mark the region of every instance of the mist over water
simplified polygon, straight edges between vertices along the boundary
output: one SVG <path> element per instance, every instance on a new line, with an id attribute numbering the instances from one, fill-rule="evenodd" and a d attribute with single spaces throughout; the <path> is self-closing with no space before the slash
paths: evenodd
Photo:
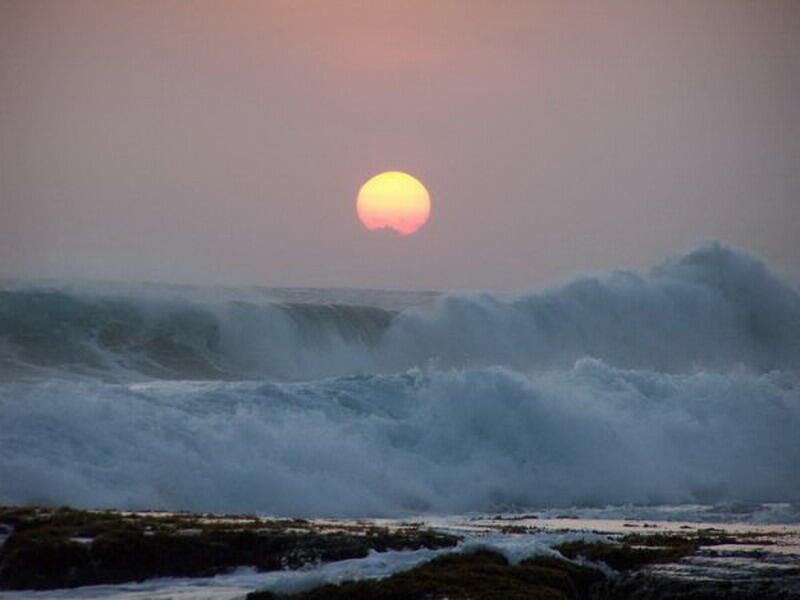
<path id="1" fill-rule="evenodd" d="M 517 294 L 396 294 L 348 290 L 308 292 L 300 298 L 219 290 L 193 291 L 8 285 L 0 294 L 0 503 L 12 503 L 261 512 L 296 515 L 388 515 L 421 512 L 460 512 L 504 507 L 800 500 L 800 294 L 753 257 L 714 243 L 663 262 L 644 274 L 627 272 L 578 279 L 557 289 Z"/>

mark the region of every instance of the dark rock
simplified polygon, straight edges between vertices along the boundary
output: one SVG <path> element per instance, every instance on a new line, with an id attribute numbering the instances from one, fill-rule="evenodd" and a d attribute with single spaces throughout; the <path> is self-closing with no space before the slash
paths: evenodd
<path id="1" fill-rule="evenodd" d="M 457 537 L 412 528 L 394 532 L 381 528 L 327 533 L 302 520 L 266 521 L 253 518 L 209 520 L 186 514 L 163 517 L 132 515 L 105 511 L 97 512 L 66 509 L 0 509 L 0 522 L 15 529 L 0 549 L 0 589 L 42 589 L 134 581 L 161 576 L 212 576 L 242 566 L 253 566 L 259 570 L 297 568 L 305 564 L 365 557 L 371 549 L 380 551 L 409 549 L 450 547 L 457 543 Z M 74 542 L 75 537 L 91 539 L 88 544 Z"/>
<path id="2" fill-rule="evenodd" d="M 754 580 L 734 581 L 679 579 L 661 576 L 646 572 L 628 574 L 610 583 L 604 598 L 618 600 L 787 600 L 798 600 L 800 596 L 800 589 L 794 587 L 788 588 L 775 581 Z"/>
<path id="3" fill-rule="evenodd" d="M 496 553 L 483 551 L 470 554 L 456 554 L 444 555 L 416 568 L 383 579 L 345 583 L 341 585 L 326 585 L 305 593 L 283 596 L 268 592 L 255 592 L 247 596 L 248 600 L 394 600 L 435 599 L 464 600 L 471 599 L 492 600 L 577 600 L 587 597 L 593 588 L 603 583 L 605 577 L 599 570 L 576 565 L 563 560 L 550 558 L 526 560 L 515 566 L 510 565 L 504 557 Z"/>
<path id="4" fill-rule="evenodd" d="M 676 560 L 694 550 L 694 546 L 652 547 L 636 547 L 626 544 L 598 543 L 588 543 L 579 541 L 566 543 L 556 547 L 559 552 L 567 558 L 574 559 L 581 557 L 594 562 L 601 562 L 618 571 L 626 571 L 640 568 L 646 565 L 658 562 L 668 562 Z"/>
<path id="5" fill-rule="evenodd" d="M 11 536 L 3 548 L 0 566 L 0 582 L 3 588 L 9 589 L 20 588 L 41 590 L 54 588 L 71 587 L 81 584 L 91 572 L 91 562 L 88 549 L 82 544 L 60 539 L 40 539 L 22 534 Z"/>

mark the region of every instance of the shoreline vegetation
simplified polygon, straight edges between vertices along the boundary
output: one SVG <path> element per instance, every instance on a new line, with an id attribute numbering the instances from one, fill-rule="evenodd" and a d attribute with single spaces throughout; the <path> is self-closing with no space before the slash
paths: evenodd
<path id="1" fill-rule="evenodd" d="M 347 559 L 366 557 L 371 551 L 453 549 L 418 566 L 386 577 L 325 585 L 309 591 L 287 595 L 255 590 L 247 596 L 248 600 L 378 600 L 449 599 L 521 600 L 526 599 L 569 600 L 713 598 L 757 598 L 781 600 L 800 598 L 800 564 L 759 571 L 759 577 L 722 578 L 670 576 L 674 566 L 701 556 L 709 547 L 731 548 L 752 544 L 756 534 L 734 534 L 711 528 L 672 532 L 635 532 L 618 535 L 605 541 L 566 541 L 552 547 L 558 554 L 530 557 L 514 564 L 492 548 L 463 553 L 456 548 L 464 537 L 455 532 L 436 531 L 423 523 L 397 521 L 390 524 L 342 520 L 265 518 L 255 516 L 27 507 L 0 507 L 0 590 L 49 590 L 90 585 L 135 582 L 156 577 L 210 577 L 249 565 L 259 571 L 289 570 Z M 497 534 L 532 536 L 538 529 L 498 518 Z"/>

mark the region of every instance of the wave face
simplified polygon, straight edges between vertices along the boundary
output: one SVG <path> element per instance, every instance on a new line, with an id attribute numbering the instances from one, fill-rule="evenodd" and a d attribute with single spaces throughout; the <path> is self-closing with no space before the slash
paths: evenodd
<path id="1" fill-rule="evenodd" d="M 305 292 L 301 302 L 210 291 L 190 296 L 173 290 L 113 292 L 71 288 L 9 287 L 0 292 L 0 503 L 263 512 L 292 515 L 365 515 L 483 510 L 512 506 L 559 506 L 639 503 L 800 501 L 800 294 L 751 256 L 713 243 L 658 265 L 645 274 L 619 272 L 603 277 L 586 277 L 547 291 L 516 294 L 451 294 L 439 296 L 430 307 L 409 296 L 370 306 L 373 295 L 346 290 L 346 302 Z"/>
<path id="2" fill-rule="evenodd" d="M 243 377 L 270 377 L 299 378 L 310 374 L 325 375 L 347 367 L 336 362 L 340 352 L 349 347 L 374 347 L 395 313 L 376 307 L 323 304 L 256 303 L 235 301 L 202 304 L 182 299 L 99 297 L 75 295 L 56 290 L 9 290 L 0 293 L 0 375 L 94 376 L 117 380 L 146 379 L 235 379 Z"/>
<path id="3" fill-rule="evenodd" d="M 760 371 L 800 367 L 800 293 L 771 274 L 758 260 L 720 245 L 709 245 L 678 259 L 668 260 L 644 275 L 623 271 L 604 278 L 584 278 L 548 291 L 508 296 L 485 294 L 447 294 L 437 299 L 432 309 L 389 310 L 377 307 L 334 304 L 172 299 L 153 297 L 84 295 L 56 290 L 8 290 L 0 292 L 0 368 L 2 373 L 86 374 L 120 380 L 143 378 L 194 379 L 276 378 L 297 380 L 375 372 L 393 372 L 415 367 L 467 368 L 502 365 L 525 371 L 547 368 L 567 368 L 586 355 L 616 366 L 677 372 L 696 368 L 721 368 L 743 365 Z"/>

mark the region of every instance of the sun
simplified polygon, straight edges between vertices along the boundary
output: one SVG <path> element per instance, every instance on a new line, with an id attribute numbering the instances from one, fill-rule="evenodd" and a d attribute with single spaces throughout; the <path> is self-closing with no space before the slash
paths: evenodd
<path id="1" fill-rule="evenodd" d="M 363 184 L 358 194 L 356 206 L 359 219 L 368 230 L 392 229 L 404 236 L 412 234 L 426 223 L 430 214 L 430 196 L 424 185 L 411 175 L 397 171 L 388 171 L 376 175 Z"/>

